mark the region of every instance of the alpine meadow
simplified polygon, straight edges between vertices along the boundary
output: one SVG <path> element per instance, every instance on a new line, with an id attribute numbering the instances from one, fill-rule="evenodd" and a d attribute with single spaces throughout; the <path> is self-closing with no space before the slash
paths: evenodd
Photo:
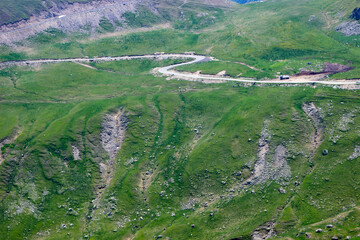
<path id="1" fill-rule="evenodd" d="M 33 239 L 56 240 L 60 239 L 189 240 L 243 240 L 360 239 L 360 2 L 355 0 L 45 0 L 0 0 L 0 240 Z"/>

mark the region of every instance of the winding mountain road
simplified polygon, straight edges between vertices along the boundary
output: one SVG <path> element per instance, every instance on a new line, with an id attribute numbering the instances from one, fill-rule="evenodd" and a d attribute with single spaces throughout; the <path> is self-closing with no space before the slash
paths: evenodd
<path id="1" fill-rule="evenodd" d="M 173 69 L 177 67 L 196 63 L 212 61 L 214 58 L 206 56 L 189 54 L 153 54 L 149 55 L 130 56 L 112 57 L 105 57 L 83 58 L 55 59 L 42 59 L 34 60 L 14 61 L 0 62 L 0 69 L 12 66 L 24 66 L 33 64 L 56 63 L 66 62 L 87 63 L 95 61 L 118 61 L 123 60 L 146 59 L 163 59 L 186 58 L 191 58 L 194 60 L 187 62 L 168 66 L 155 69 L 155 71 L 163 75 L 172 78 L 195 81 L 222 82 L 228 81 L 233 82 L 251 83 L 272 84 L 314 84 L 312 83 L 328 85 L 356 85 L 360 83 L 359 80 L 322 80 L 327 74 L 323 74 L 302 76 L 294 76 L 287 80 L 272 79 L 270 80 L 254 80 L 256 79 L 242 77 L 238 78 L 234 78 L 211 75 L 189 73 L 187 72 L 180 72 Z"/>

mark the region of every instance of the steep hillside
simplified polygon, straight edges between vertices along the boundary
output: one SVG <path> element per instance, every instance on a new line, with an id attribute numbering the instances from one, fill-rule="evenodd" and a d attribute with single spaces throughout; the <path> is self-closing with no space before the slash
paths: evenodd
<path id="1" fill-rule="evenodd" d="M 47 30 L 55 29 L 67 33 L 80 32 L 93 34 L 111 32 L 132 28 L 145 27 L 149 27 L 157 24 L 177 22 L 186 22 L 182 25 L 177 25 L 177 28 L 189 28 L 194 27 L 199 28 L 211 25 L 218 17 L 220 8 L 232 6 L 229 0 L 223 1 L 209 0 L 205 2 L 199 1 L 193 1 L 185 2 L 178 0 L 169 1 L 167 0 L 100 0 L 98 1 L 78 1 L 69 3 L 63 1 L 47 3 L 43 1 L 41 10 L 35 11 L 27 18 L 22 18 L 22 13 L 18 13 L 17 18 L 19 20 L 2 26 L 0 25 L 0 43 L 11 44 L 22 40 L 28 37 Z M 27 2 L 31 7 L 36 8 L 38 4 L 36 2 Z M 15 1 L 10 3 L 10 7 L 13 4 L 22 4 Z M 19 6 L 14 8 L 25 9 Z M 1 19 L 5 21 L 6 17 Z"/>
<path id="2" fill-rule="evenodd" d="M 263 232 L 296 238 L 308 232 L 315 236 L 315 229 L 323 227 L 324 231 L 318 235 L 327 239 L 335 234 L 342 237 L 358 235 L 358 220 L 359 192 L 357 187 L 359 164 L 359 92 L 326 88 L 298 87 L 235 87 L 231 84 L 206 84 L 167 80 L 146 74 L 151 68 L 172 63 L 147 60 L 132 60 L 123 62 L 94 63 L 91 68 L 73 63 L 53 64 L 5 69 L 1 71 L 1 143 L 2 147 L 1 182 L 0 232 L 3 239 L 64 239 L 69 237 L 75 239 L 154 239 L 160 236 L 176 239 L 248 239 L 253 234 L 263 234 L 254 230 L 263 227 Z M 331 219 L 339 214 L 347 217 L 334 223 Z M 325 224 L 335 225 L 331 232 L 325 231 Z"/>
<path id="3" fill-rule="evenodd" d="M 3 27 L 0 33 L 0 51 L 0 61 L 12 61 L 0 70 L 0 239 L 7 239 L 232 239 L 357 239 L 360 234 L 360 104 L 359 85 L 321 85 L 315 81 L 309 84 L 272 84 L 211 81 L 205 78 L 201 82 L 176 80 L 162 76 L 153 69 L 187 61 L 192 52 L 214 57 L 214 61 L 207 57 L 203 62 L 176 68 L 180 70 L 222 76 L 271 79 L 283 74 L 303 74 L 308 77 L 337 65 L 351 71 L 336 74 L 322 73 L 321 81 L 333 81 L 329 78 L 360 79 L 359 38 L 338 32 L 337 27 L 348 20 L 359 3 L 355 0 L 269 0 L 252 4 L 238 4 L 228 1 L 133 0 L 125 1 L 105 0 L 89 3 L 54 3 L 68 7 L 35 12 L 36 18 Z M 112 60 L 111 56 L 135 56 L 156 53 L 157 58 Z M 165 59 L 162 52 L 173 53 L 190 52 L 186 57 Z M 69 62 L 69 58 L 82 58 L 82 61 Z M 45 16 L 49 10 L 52 14 L 47 23 Z M 49 62 L 27 61 L 44 58 Z M 49 63 L 53 57 L 63 62 Z"/>
<path id="4" fill-rule="evenodd" d="M 26 20 L 33 16 L 41 13 L 42 12 L 50 12 L 50 9 L 55 8 L 64 8 L 70 4 L 77 3 L 86 3 L 94 0 L 44 0 L 46 1 L 38 0 L 30 0 L 32 1 L 26 0 L 5 0 L 0 2 L 0 26 L 4 24 L 14 23 L 22 20 Z M 50 17 L 51 15 L 47 16 Z"/>

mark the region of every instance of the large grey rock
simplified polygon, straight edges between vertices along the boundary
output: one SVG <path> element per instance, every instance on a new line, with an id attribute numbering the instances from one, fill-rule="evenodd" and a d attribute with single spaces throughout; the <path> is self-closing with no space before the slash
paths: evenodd
<path id="1" fill-rule="evenodd" d="M 355 21 L 347 21 L 342 23 L 335 28 L 335 30 L 344 34 L 347 36 L 358 35 L 360 34 L 360 26 L 359 22 Z"/>

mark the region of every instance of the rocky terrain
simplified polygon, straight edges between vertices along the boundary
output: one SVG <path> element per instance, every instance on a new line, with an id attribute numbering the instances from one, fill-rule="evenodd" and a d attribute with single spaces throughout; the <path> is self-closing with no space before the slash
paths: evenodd
<path id="1" fill-rule="evenodd" d="M 6 43 L 8 44 L 22 40 L 37 33 L 41 32 L 47 29 L 55 28 L 65 32 L 71 32 L 88 29 L 94 32 L 99 26 L 100 21 L 104 19 L 110 22 L 115 28 L 119 28 L 125 21 L 123 14 L 127 12 L 135 12 L 139 4 L 143 4 L 153 11 L 155 11 L 153 2 L 145 0 L 125 0 L 121 1 L 111 0 L 103 0 L 101 1 L 95 1 L 88 3 L 74 3 L 72 4 L 66 3 L 55 6 L 34 16 L 30 17 L 30 19 L 21 21 L 11 24 L 4 25 L 0 27 L 0 43 Z"/>
<path id="2" fill-rule="evenodd" d="M 314 126 L 314 132 L 312 140 L 312 145 L 314 150 L 313 155 L 315 151 L 316 151 L 323 140 L 323 132 L 324 128 L 323 121 L 319 110 L 312 101 L 309 103 L 303 103 L 302 106 L 303 111 L 305 112 L 308 117 L 310 117 Z"/>
<path id="3" fill-rule="evenodd" d="M 259 184 L 264 183 L 270 180 L 274 180 L 278 182 L 281 182 L 290 178 L 291 178 L 291 171 L 286 159 L 287 150 L 285 146 L 281 145 L 277 146 L 274 151 L 272 155 L 269 154 L 271 137 L 270 126 L 269 126 L 271 122 L 269 120 L 265 120 L 264 124 L 259 141 L 258 150 L 258 159 L 256 163 L 255 163 L 253 176 L 247 181 L 252 184 Z"/>
<path id="4" fill-rule="evenodd" d="M 98 184 L 96 191 L 96 198 L 92 202 L 94 209 L 104 207 L 103 211 L 107 211 L 105 206 L 101 206 L 100 201 L 102 200 L 104 193 L 110 184 L 113 178 L 116 166 L 115 162 L 117 154 L 120 150 L 123 143 L 125 139 L 128 122 L 125 111 L 122 107 L 117 113 L 111 114 L 106 114 L 102 122 L 102 128 L 100 136 L 102 146 L 107 153 L 108 153 L 109 159 L 100 163 L 99 164 L 99 170 L 101 178 Z M 95 210 L 94 210 L 93 215 L 95 214 Z"/>
<path id="5" fill-rule="evenodd" d="M 228 0 L 223 1 L 211 0 L 204 1 L 201 4 L 197 1 L 184 1 L 177 0 L 173 1 L 163 0 L 159 1 L 145 0 L 95 0 L 97 1 L 73 2 L 75 3 L 64 2 L 54 3 L 47 9 L 33 15 L 26 19 L 0 26 L 0 43 L 11 44 L 22 40 L 46 30 L 57 29 L 65 33 L 80 32 L 94 34 L 101 32 L 112 32 L 134 27 L 149 27 L 156 23 L 167 22 L 174 20 L 186 20 L 185 14 L 190 10 L 187 8 L 182 9 L 185 4 L 206 6 L 229 7 L 233 4 Z M 208 16 L 206 12 L 199 12 L 199 17 L 204 16 Z"/>
<path id="6" fill-rule="evenodd" d="M 360 23 L 357 21 L 345 21 L 336 27 L 336 31 L 340 32 L 346 35 L 346 36 L 359 35 L 360 33 Z"/>
<path id="7" fill-rule="evenodd" d="M 12 147 L 12 144 L 16 141 L 17 137 L 21 134 L 21 130 L 20 129 L 16 129 L 10 136 L 3 138 L 5 139 L 0 139 L 0 165 L 2 164 L 4 160 L 8 155 Z"/>
<path id="8" fill-rule="evenodd" d="M 355 8 L 349 17 L 350 21 L 348 20 L 343 22 L 335 28 L 335 30 L 344 34 L 347 36 L 359 35 L 360 33 L 360 23 L 358 22 L 360 19 L 360 8 Z"/>
<path id="9" fill-rule="evenodd" d="M 123 109 L 117 113 L 113 115 L 107 114 L 104 118 L 102 127 L 101 138 L 103 148 L 105 149 L 109 156 L 112 161 L 115 159 L 118 152 L 125 138 L 125 134 L 127 126 L 127 119 L 124 113 Z"/>
<path id="10" fill-rule="evenodd" d="M 356 20 L 360 20 L 360 8 L 355 8 L 350 16 L 350 18 Z"/>

